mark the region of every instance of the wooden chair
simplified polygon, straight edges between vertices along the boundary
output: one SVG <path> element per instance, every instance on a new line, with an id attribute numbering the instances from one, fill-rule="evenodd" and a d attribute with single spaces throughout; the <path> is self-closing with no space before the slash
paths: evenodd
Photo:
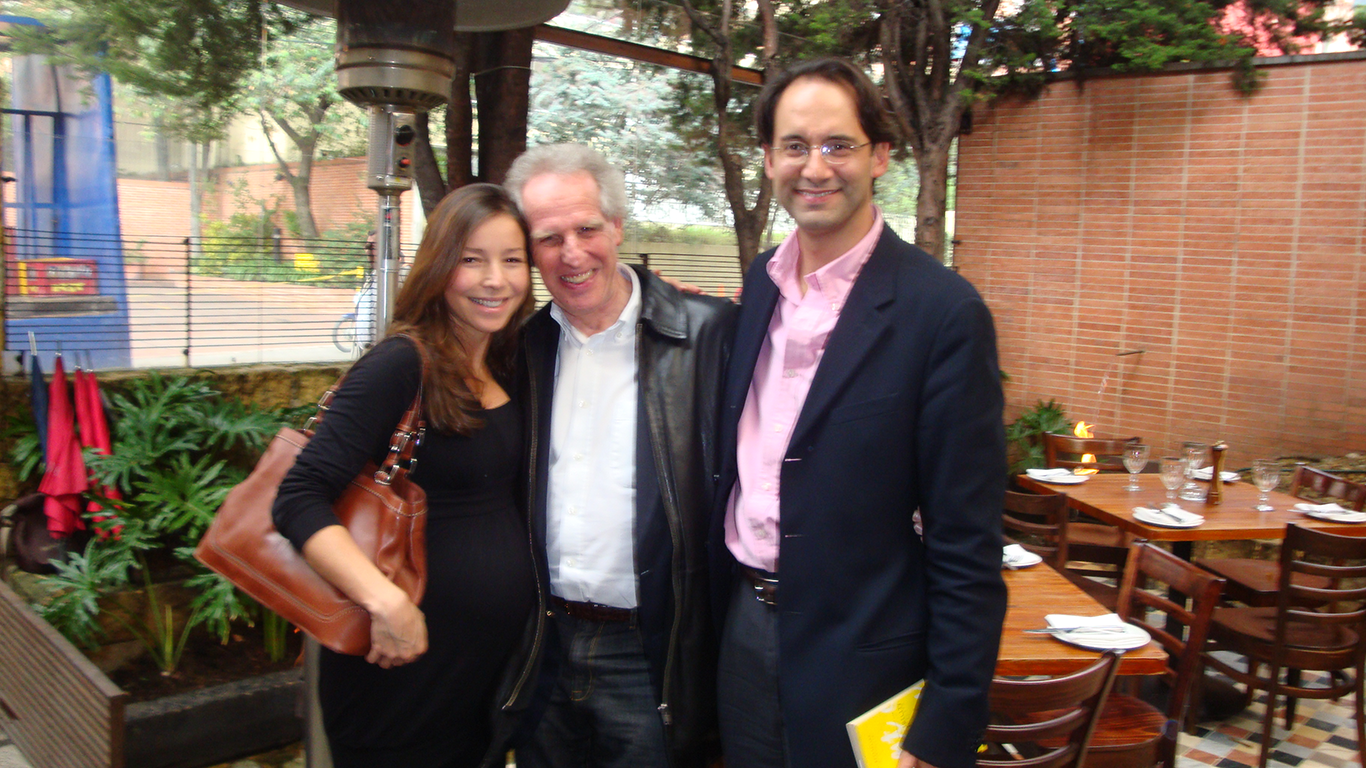
<path id="1" fill-rule="evenodd" d="M 1037 494 L 1006 490 L 1005 494 L 1002 524 L 1007 539 L 1040 556 L 1056 570 L 1062 571 L 1068 561 L 1067 542 L 1068 508 L 1065 493 Z"/>
<path id="2" fill-rule="evenodd" d="M 1213 558 L 1195 560 L 1198 565 L 1226 579 L 1228 583 L 1225 593 L 1225 598 L 1255 607 L 1272 607 L 1277 604 L 1279 568 L 1276 562 L 1249 558 Z M 1342 506 L 1361 511 L 1366 505 L 1366 485 L 1357 484 L 1323 471 L 1300 465 L 1292 477 L 1289 495 L 1316 503 L 1331 499 L 1337 500 Z M 1327 579 L 1299 574 L 1299 585 L 1323 589 L 1329 586 Z"/>
<path id="3" fill-rule="evenodd" d="M 1087 768 L 1145 768 L 1160 762 L 1168 768 L 1176 768 L 1177 735 L 1186 721 L 1193 686 L 1202 678 L 1201 658 L 1211 617 L 1218 603 L 1223 580 L 1149 543 L 1134 543 L 1120 588 L 1118 613 L 1122 619 L 1146 629 L 1169 653 L 1170 665 L 1161 677 L 1170 688 L 1165 712 L 1134 696 L 1113 692 L 1102 709 L 1086 760 Z M 1174 593 L 1191 597 L 1189 608 L 1168 598 Z M 1148 614 L 1154 611 L 1176 621 L 1148 622 Z M 1170 633 L 1167 627 L 1185 627 L 1185 639 Z"/>
<path id="4" fill-rule="evenodd" d="M 1366 510 L 1366 485 L 1348 481 L 1338 476 L 1300 464 L 1293 475 L 1289 491 L 1290 495 L 1316 503 L 1331 501 L 1337 501 L 1341 506 L 1358 511 Z"/>
<path id="5" fill-rule="evenodd" d="M 1126 440 L 1093 438 L 1083 438 L 1046 432 L 1043 436 L 1046 467 L 1051 468 L 1088 468 L 1106 472 L 1128 472 L 1123 463 L 1124 449 L 1128 444 L 1142 442 L 1138 437 Z M 1091 454 L 1096 457 L 1094 462 L 1082 462 L 1081 457 L 1086 454 Z"/>
<path id="6" fill-rule="evenodd" d="M 1120 655 L 1106 651 L 1097 662 L 1084 670 L 1058 678 L 1018 680 L 998 677 L 993 680 L 990 695 L 992 720 L 982 737 L 988 749 L 977 759 L 977 766 L 985 768 L 1072 768 L 1086 763 L 1088 745 L 1100 711 L 1113 683 Z M 1042 746 L 1039 741 L 1050 741 L 1053 746 Z"/>
<path id="7" fill-rule="evenodd" d="M 1293 730 L 1295 704 L 1299 698 L 1334 699 L 1354 692 L 1357 746 L 1366 745 L 1366 714 L 1363 710 L 1363 678 L 1366 673 L 1366 587 L 1357 586 L 1366 576 L 1366 538 L 1338 535 L 1288 524 L 1281 552 L 1276 607 L 1220 607 L 1214 613 L 1203 659 L 1206 665 L 1247 686 L 1250 694 L 1258 689 L 1267 692 L 1258 767 L 1265 768 L 1268 759 L 1276 700 L 1286 696 L 1285 727 Z M 1210 651 L 1229 650 L 1247 658 L 1246 672 L 1229 664 Z M 1310 687 L 1301 683 L 1301 672 L 1306 670 L 1328 672 L 1326 682 Z M 1325 578 L 1330 586 L 1325 588 L 1303 586 L 1297 575 Z"/>
<path id="8" fill-rule="evenodd" d="M 1070 522 L 1066 496 L 1062 493 L 1039 494 L 1006 490 L 1002 523 L 1008 539 L 1043 557 L 1051 566 L 1108 609 L 1115 610 L 1118 599 L 1120 577 L 1124 570 L 1132 537 L 1115 527 L 1096 523 Z"/>

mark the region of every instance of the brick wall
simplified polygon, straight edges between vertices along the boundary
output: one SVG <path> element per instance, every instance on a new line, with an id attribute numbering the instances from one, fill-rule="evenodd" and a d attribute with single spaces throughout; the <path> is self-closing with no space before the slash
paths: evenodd
<path id="1" fill-rule="evenodd" d="M 1366 450 L 1366 135 L 1366 53 L 1273 60 L 1262 89 L 1247 99 L 1231 88 L 1227 70 L 1196 70 L 1053 83 L 1037 100 L 1006 100 L 976 107 L 973 130 L 960 143 L 955 260 L 962 274 L 979 288 L 996 316 L 1010 417 L 1041 399 L 1057 398 L 1072 418 L 1095 422 L 1102 437 L 1139 435 L 1162 451 L 1191 438 L 1228 440 L 1234 467 L 1263 455 L 1320 455 Z"/>
<path id="2" fill-rule="evenodd" d="M 344 158 L 314 162 L 310 187 L 313 214 L 319 230 L 324 231 L 343 226 L 352 220 L 363 219 L 373 223 L 377 214 L 378 197 L 365 184 L 366 158 Z M 293 191 L 283 178 L 277 180 L 278 167 L 274 164 L 219 168 L 214 174 L 214 185 L 204 199 L 204 210 L 211 218 L 226 219 L 238 210 L 236 187 L 245 181 L 249 199 L 265 201 L 268 207 L 273 205 L 272 199 L 278 198 L 282 211 L 293 210 Z M 417 243 L 414 215 L 421 216 L 416 193 L 408 192 L 401 195 L 403 243 Z M 260 208 L 253 203 L 252 213 L 260 214 Z"/>

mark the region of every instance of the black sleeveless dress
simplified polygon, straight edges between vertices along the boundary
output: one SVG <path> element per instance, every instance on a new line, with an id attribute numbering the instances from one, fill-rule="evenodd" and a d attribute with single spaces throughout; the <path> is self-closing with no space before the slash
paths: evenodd
<path id="1" fill-rule="evenodd" d="M 477 765 L 489 745 L 493 689 L 518 642 L 535 603 L 535 585 L 526 530 L 516 502 L 517 478 L 524 459 L 521 411 L 515 400 L 480 414 L 486 425 L 468 437 L 427 431 L 412 478 L 428 493 L 428 586 L 421 605 L 428 627 L 429 651 L 413 663 L 387 670 L 357 658 L 323 650 L 319 693 L 335 766 L 463 767 Z M 398 338 L 384 341 L 354 365 L 315 436 L 281 486 L 276 506 L 277 527 L 298 546 L 321 527 L 335 522 L 328 503 L 368 459 L 383 457 L 392 429 L 412 399 L 420 378 L 420 360 L 410 340 Z"/>

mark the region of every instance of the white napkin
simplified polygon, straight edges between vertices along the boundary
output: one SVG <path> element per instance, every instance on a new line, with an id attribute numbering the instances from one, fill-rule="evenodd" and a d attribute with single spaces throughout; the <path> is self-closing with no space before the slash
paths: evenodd
<path id="1" fill-rule="evenodd" d="M 1212 477 L 1212 468 L 1208 467 L 1203 467 L 1192 471 L 1192 477 L 1201 480 L 1210 480 Z M 1235 482 L 1239 480 L 1239 476 L 1237 472 L 1229 471 L 1222 471 L 1221 476 L 1222 482 Z"/>
<path id="2" fill-rule="evenodd" d="M 1331 513 L 1343 513 L 1351 511 L 1334 502 L 1324 504 L 1298 503 L 1293 508 L 1299 511 L 1308 512 Z"/>
<path id="3" fill-rule="evenodd" d="M 1065 476 L 1073 476 L 1072 470 L 1065 468 L 1039 469 L 1030 468 L 1025 471 L 1029 477 L 1040 480 Z"/>
<path id="4" fill-rule="evenodd" d="M 1018 544 L 1010 544 L 1003 547 L 1003 562 L 1010 562 L 1025 559 L 1030 559 L 1031 553 Z"/>
<path id="5" fill-rule="evenodd" d="M 1204 516 L 1186 510 L 1175 504 L 1168 503 L 1163 505 L 1160 510 L 1141 506 L 1133 508 L 1135 512 L 1142 512 L 1161 517 L 1168 514 L 1175 520 L 1184 524 L 1194 524 L 1204 522 Z"/>
<path id="6" fill-rule="evenodd" d="M 1062 614 L 1049 614 L 1044 617 L 1049 628 L 1069 630 L 1087 628 L 1101 628 L 1122 627 L 1129 626 L 1120 619 L 1116 613 L 1109 613 L 1098 616 L 1086 616 Z"/>

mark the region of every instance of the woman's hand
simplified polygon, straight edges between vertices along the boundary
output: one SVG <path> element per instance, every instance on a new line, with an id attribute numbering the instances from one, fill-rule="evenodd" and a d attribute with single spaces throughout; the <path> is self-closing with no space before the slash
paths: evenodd
<path id="1" fill-rule="evenodd" d="M 339 524 L 319 529 L 303 546 L 303 557 L 322 577 L 367 611 L 371 618 L 371 648 L 365 659 L 386 669 L 411 662 L 427 651 L 428 639 L 424 615 L 402 590 L 386 578 L 358 547 L 348 531 Z"/>
<path id="2" fill-rule="evenodd" d="M 425 618 L 421 610 L 396 588 L 397 598 L 388 605 L 381 606 L 371 611 L 371 648 L 366 657 L 367 661 L 387 669 L 412 662 L 426 652 L 428 645 Z"/>

